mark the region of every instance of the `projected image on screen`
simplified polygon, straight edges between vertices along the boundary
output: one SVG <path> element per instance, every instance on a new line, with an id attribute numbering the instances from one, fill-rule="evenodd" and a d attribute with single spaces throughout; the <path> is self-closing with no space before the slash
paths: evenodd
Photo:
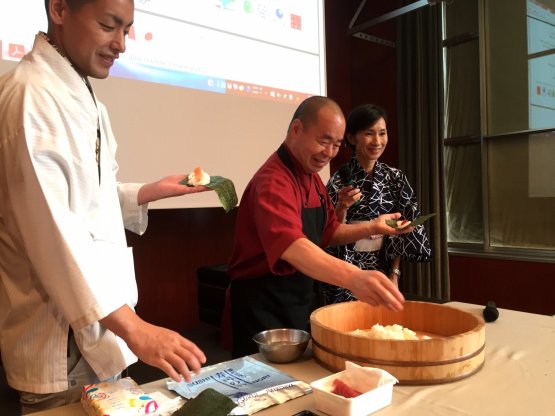
<path id="1" fill-rule="evenodd" d="M 239 198 L 256 170 L 282 142 L 294 110 L 303 99 L 313 95 L 326 95 L 325 54 L 323 19 L 323 0 L 135 0 L 134 24 L 126 40 L 126 50 L 114 64 L 106 80 L 90 79 L 95 93 L 106 106 L 117 141 L 118 179 L 124 182 L 148 182 L 173 173 L 188 173 L 198 166 L 210 174 L 233 179 Z M 44 0 L 0 1 L 0 76 L 11 69 L 31 49 L 37 32 L 47 30 Z M 159 208 L 204 207 L 220 207 L 219 200 L 213 192 L 207 192 L 161 201 L 150 206 Z M 323 172 L 324 180 L 329 173 Z"/>
<path id="2" fill-rule="evenodd" d="M 111 76 L 115 76 L 210 91 L 218 93 L 246 94 L 268 99 L 299 100 L 321 92 L 323 79 L 320 73 L 320 35 L 318 25 L 318 5 L 317 1 L 281 0 L 277 1 L 202 0 L 170 1 L 142 0 L 136 2 L 135 22 L 128 37 L 127 49 L 111 70 Z M 27 31 L 19 25 L 22 20 L 12 18 L 20 14 L 28 16 L 29 6 L 22 3 L 16 3 L 15 9 L 2 14 L 12 22 L 2 26 L 3 59 L 18 60 L 29 50 L 37 26 L 30 23 Z M 14 31 L 15 21 L 20 30 Z M 43 1 L 36 1 L 39 8 Z M 40 27 L 47 26 L 43 21 Z M 290 62 L 295 65 L 283 65 Z"/>
<path id="3" fill-rule="evenodd" d="M 315 76 L 320 70 L 317 2 L 303 1 L 263 1 L 197 0 L 184 2 L 162 2 L 150 1 L 137 5 L 134 28 L 130 34 L 126 53 L 113 69 L 113 75 L 224 93 L 255 95 L 264 98 L 290 100 L 302 99 L 321 91 L 321 77 Z M 296 65 L 283 65 L 293 61 Z"/>

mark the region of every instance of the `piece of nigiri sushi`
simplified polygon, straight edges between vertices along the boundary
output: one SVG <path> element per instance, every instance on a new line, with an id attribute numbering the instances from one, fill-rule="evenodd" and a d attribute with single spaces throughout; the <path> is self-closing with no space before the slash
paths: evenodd
<path id="1" fill-rule="evenodd" d="M 196 167 L 193 172 L 191 172 L 188 176 L 188 184 L 192 186 L 207 185 L 210 181 L 210 176 L 199 167 Z"/>

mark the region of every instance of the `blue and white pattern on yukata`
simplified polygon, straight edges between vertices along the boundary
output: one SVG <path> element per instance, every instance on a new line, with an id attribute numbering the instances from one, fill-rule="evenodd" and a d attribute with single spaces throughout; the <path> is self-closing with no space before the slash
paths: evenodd
<path id="1" fill-rule="evenodd" d="M 374 168 L 373 175 L 369 175 L 360 165 L 354 155 L 349 162 L 349 166 L 354 187 L 361 190 L 362 196 L 359 203 L 350 207 L 347 212 L 346 222 L 368 221 L 382 214 L 400 212 L 403 218 L 410 221 L 416 219 L 420 214 L 415 194 L 406 177 L 402 171 L 377 161 Z M 355 251 L 355 243 L 347 245 L 327 248 L 327 252 L 332 255 L 366 270 L 379 270 L 386 274 L 390 273 L 390 265 L 393 258 L 400 256 L 402 260 L 413 262 L 429 262 L 431 257 L 431 251 L 424 227 L 421 225 L 416 227 L 414 231 L 408 234 L 393 236 L 384 236 L 383 247 L 377 251 Z M 349 290 L 331 285 L 325 285 L 324 292 L 326 304 L 341 302 L 356 299 Z M 338 202 L 338 191 L 346 185 L 342 184 L 338 171 L 328 181 L 327 188 L 334 205 Z"/>

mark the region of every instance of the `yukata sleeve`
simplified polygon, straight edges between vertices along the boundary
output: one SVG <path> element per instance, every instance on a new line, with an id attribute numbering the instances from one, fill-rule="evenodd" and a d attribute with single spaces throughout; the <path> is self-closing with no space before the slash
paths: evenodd
<path id="1" fill-rule="evenodd" d="M 331 176 L 326 185 L 326 188 L 334 208 L 338 201 L 338 195 L 341 184 L 339 180 L 339 175 L 336 173 Z M 341 246 L 329 246 L 325 248 L 326 252 L 334 257 L 341 258 Z"/>
<path id="2" fill-rule="evenodd" d="M 394 236 L 390 236 L 386 239 L 385 246 L 386 257 L 389 259 L 400 256 L 404 260 L 412 262 L 426 262 L 430 261 L 431 255 L 431 251 L 424 226 L 421 225 L 416 227 L 414 231 L 408 234 Z M 402 213 L 402 217 L 410 221 L 418 217 L 420 213 L 416 196 L 405 175 L 400 172 L 399 179 L 399 187 L 400 191 L 398 196 L 397 209 Z"/>

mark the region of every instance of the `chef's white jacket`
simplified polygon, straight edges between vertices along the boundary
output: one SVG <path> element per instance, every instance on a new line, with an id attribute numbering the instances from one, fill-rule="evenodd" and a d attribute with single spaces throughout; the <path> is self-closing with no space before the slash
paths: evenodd
<path id="1" fill-rule="evenodd" d="M 80 351 L 101 380 L 113 376 L 137 360 L 122 340 L 100 325 L 98 321 L 125 304 L 135 307 L 137 294 L 131 249 L 127 247 L 124 226 L 135 232 L 144 233 L 147 217 L 146 206 L 137 206 L 137 194 L 141 184 L 119 184 L 116 180 L 117 165 L 115 159 L 116 145 L 105 108 L 98 100 L 94 101 L 84 81 L 65 58 L 50 45 L 43 35 L 39 34 L 30 53 L 10 72 L 0 79 L 0 346 L 8 382 L 14 389 L 37 393 L 59 392 L 67 389 L 67 341 L 69 325 L 73 329 Z M 100 181 L 95 154 L 98 124 L 101 132 Z"/>

